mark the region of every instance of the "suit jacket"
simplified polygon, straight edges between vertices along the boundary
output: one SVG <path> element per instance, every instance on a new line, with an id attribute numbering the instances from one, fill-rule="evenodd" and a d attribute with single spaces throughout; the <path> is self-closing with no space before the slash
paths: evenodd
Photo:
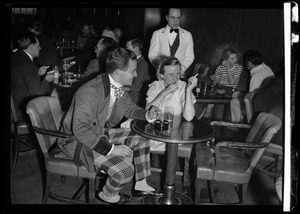
<path id="1" fill-rule="evenodd" d="M 121 98 L 116 98 L 110 117 L 106 122 L 110 99 L 110 83 L 108 73 L 104 73 L 91 80 L 82 86 L 76 91 L 69 109 L 65 117 L 63 124 L 64 131 L 67 133 L 72 133 L 75 138 L 68 141 L 61 139 L 58 141 L 58 145 L 65 155 L 70 158 L 73 158 L 77 144 L 77 142 L 81 142 L 83 145 L 80 155 L 80 159 L 90 171 L 93 168 L 94 158 L 92 150 L 93 150 L 100 154 L 105 155 L 109 152 L 112 146 L 109 142 L 105 132 L 105 128 L 111 128 L 120 122 L 124 116 L 128 118 L 145 120 L 145 116 L 146 110 L 141 108 L 134 104 L 127 93 Z"/>
<path id="2" fill-rule="evenodd" d="M 38 68 L 30 58 L 22 49 L 11 55 L 11 92 L 16 108 L 19 118 L 27 118 L 26 109 L 27 102 L 31 99 L 37 96 L 42 95 L 50 95 L 49 82 L 46 80 L 41 81 L 38 72 Z"/>
<path id="3" fill-rule="evenodd" d="M 182 67 L 182 72 L 186 72 L 184 71 L 193 63 L 194 59 L 194 45 L 192 36 L 190 32 L 185 30 L 181 28 L 179 28 L 180 43 L 178 48 L 175 54 L 175 57 L 178 58 L 181 63 Z M 169 47 L 167 27 L 164 27 L 154 32 L 151 39 L 148 57 L 151 63 L 152 63 L 155 67 L 154 62 L 157 56 L 161 55 L 165 55 L 170 56 L 170 47 Z"/>
<path id="4" fill-rule="evenodd" d="M 42 33 L 41 33 L 37 35 L 37 37 L 39 41 L 41 49 L 39 53 L 39 57 L 35 58 L 34 62 L 38 67 L 45 66 L 53 66 L 57 65 L 58 66 L 60 65 L 60 61 L 58 53 L 51 38 L 50 38 Z"/>
<path id="5" fill-rule="evenodd" d="M 130 88 L 129 96 L 130 96 L 134 103 L 136 103 L 138 106 L 140 103 L 140 99 L 142 99 L 144 98 L 139 96 L 142 94 L 144 94 L 145 95 L 144 99 L 146 99 L 146 95 L 146 91 L 141 91 L 144 90 L 143 86 L 146 81 L 150 79 L 150 76 L 148 72 L 149 67 L 147 62 L 146 61 L 142 55 L 137 61 L 137 70 L 136 68 L 137 73 L 137 77 L 134 78 L 132 85 Z"/>

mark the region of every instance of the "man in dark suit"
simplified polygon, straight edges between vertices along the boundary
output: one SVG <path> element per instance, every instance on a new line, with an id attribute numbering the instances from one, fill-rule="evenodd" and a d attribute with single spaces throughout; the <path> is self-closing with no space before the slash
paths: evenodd
<path id="1" fill-rule="evenodd" d="M 38 57 L 34 59 L 35 64 L 39 67 L 44 65 L 51 66 L 60 65 L 60 59 L 53 42 L 50 37 L 46 36 L 42 31 L 42 25 L 41 21 L 37 20 L 33 20 L 30 24 L 28 28 L 31 32 L 35 33 L 39 41 L 41 49 Z"/>
<path id="2" fill-rule="evenodd" d="M 146 93 L 148 89 L 147 82 L 149 79 L 150 81 L 150 76 L 148 72 L 149 67 L 148 64 L 142 54 L 143 42 L 137 39 L 133 39 L 133 40 L 128 41 L 126 45 L 126 48 L 132 51 L 136 54 L 137 58 L 137 78 L 136 76 L 133 80 L 132 86 L 128 87 L 128 93 L 131 98 L 133 102 L 139 106 L 144 107 L 145 105 L 146 97 Z"/>
<path id="3" fill-rule="evenodd" d="M 99 194 L 100 199 L 109 203 L 116 203 L 120 202 L 125 203 L 131 200 L 130 196 L 123 194 L 123 198 L 119 193 L 121 189 L 135 177 L 135 183 L 133 192 L 133 196 L 138 197 L 149 195 L 153 195 L 154 188 L 147 184 L 146 179 L 151 173 L 150 168 L 149 140 L 134 134 L 131 129 L 117 129 L 113 127 L 120 122 L 123 117 L 152 121 L 156 120 L 158 113 L 155 106 L 148 111 L 135 105 L 130 98 L 127 93 L 122 90 L 122 85 L 131 85 L 134 77 L 137 77 L 136 70 L 137 63 L 135 54 L 131 51 L 124 48 L 116 48 L 108 54 L 106 62 L 106 73 L 101 74 L 83 85 L 76 91 L 71 105 L 65 117 L 63 124 L 65 132 L 74 134 L 74 138 L 70 140 L 60 139 L 58 145 L 64 154 L 71 159 L 74 157 L 77 141 L 83 144 L 80 154 L 80 159 L 85 166 L 89 169 L 93 169 L 94 165 L 104 170 L 109 176 L 102 190 Z"/>
<path id="4" fill-rule="evenodd" d="M 39 56 L 40 47 L 39 42 L 35 34 L 31 32 L 25 32 L 19 36 L 18 40 L 18 44 L 19 50 L 11 56 L 11 94 L 13 98 L 16 108 L 17 112 L 19 118 L 28 118 L 26 111 L 26 106 L 28 101 L 36 96 L 41 95 L 50 95 L 49 82 L 53 81 L 54 74 L 46 74 L 45 78 L 41 82 L 40 76 L 45 74 L 48 66 L 43 66 L 39 68 L 34 64 L 33 59 Z"/>

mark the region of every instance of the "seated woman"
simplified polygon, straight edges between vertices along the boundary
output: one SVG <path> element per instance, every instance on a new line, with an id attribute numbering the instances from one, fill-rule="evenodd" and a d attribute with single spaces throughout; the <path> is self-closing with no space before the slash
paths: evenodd
<path id="1" fill-rule="evenodd" d="M 151 83 L 149 88 L 147 92 L 146 105 L 146 109 L 148 109 L 152 106 L 157 106 L 163 113 L 165 106 L 170 106 L 174 107 L 174 116 L 182 115 L 185 120 L 190 121 L 194 118 L 195 114 L 195 110 L 194 105 L 196 101 L 195 97 L 192 91 L 197 85 L 197 77 L 192 76 L 188 80 L 188 84 L 180 79 L 181 69 L 181 65 L 178 59 L 174 57 L 165 57 L 159 67 L 158 73 L 160 77 L 160 79 Z M 150 145 L 151 150 L 165 150 L 165 143 L 158 142 L 152 141 Z"/>
<path id="2" fill-rule="evenodd" d="M 222 54 L 221 63 L 216 69 L 215 74 L 211 75 L 211 79 L 213 80 L 213 84 L 218 86 L 217 93 L 226 94 L 232 97 L 231 104 L 231 118 L 232 122 L 240 122 L 241 116 L 241 105 L 243 102 L 243 96 L 239 91 L 235 91 L 235 89 L 238 85 L 241 73 L 243 69 L 242 66 L 237 63 L 238 59 L 237 52 L 232 49 L 225 49 Z"/>

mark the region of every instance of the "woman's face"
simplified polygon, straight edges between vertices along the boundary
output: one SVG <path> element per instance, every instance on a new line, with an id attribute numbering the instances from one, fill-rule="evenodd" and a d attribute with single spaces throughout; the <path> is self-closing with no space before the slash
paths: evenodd
<path id="1" fill-rule="evenodd" d="M 163 79 L 166 86 L 172 84 L 177 84 L 177 83 L 180 78 L 181 71 L 180 73 L 181 68 L 180 65 L 166 65 L 168 66 L 164 66 L 164 74 L 161 74 L 162 79 Z"/>
<path id="2" fill-rule="evenodd" d="M 234 66 L 237 62 L 238 61 L 237 54 L 235 53 L 231 53 L 233 54 L 230 54 L 227 60 L 228 64 L 232 66 Z"/>

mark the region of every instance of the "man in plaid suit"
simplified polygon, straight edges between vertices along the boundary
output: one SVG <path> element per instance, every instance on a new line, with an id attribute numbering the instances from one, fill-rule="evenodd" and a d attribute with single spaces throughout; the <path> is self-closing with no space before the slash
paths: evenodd
<path id="1" fill-rule="evenodd" d="M 83 147 L 80 153 L 80 158 L 83 163 L 89 169 L 95 166 L 106 172 L 109 176 L 102 190 L 99 194 L 99 198 L 109 203 L 128 202 L 132 199 L 127 194 L 120 195 L 119 191 L 134 177 L 135 182 L 133 196 L 141 196 L 154 194 L 154 189 L 146 183 L 146 178 L 151 174 L 150 167 L 149 140 L 139 136 L 132 132 L 131 129 L 112 128 L 121 121 L 124 116 L 128 118 L 147 120 L 151 122 L 155 120 L 157 116 L 157 109 L 154 107 L 147 111 L 134 104 L 126 92 L 120 88 L 124 85 L 131 85 L 133 78 L 137 76 L 136 69 L 137 63 L 136 56 L 132 51 L 121 48 L 116 48 L 109 53 L 106 60 L 106 73 L 100 75 L 86 83 L 78 89 L 73 98 L 72 103 L 68 111 L 64 120 L 63 125 L 65 132 L 74 134 L 74 139 L 69 142 L 62 140 L 58 142 L 58 144 L 63 153 L 72 158 L 75 152 L 77 142 L 81 142 Z"/>

